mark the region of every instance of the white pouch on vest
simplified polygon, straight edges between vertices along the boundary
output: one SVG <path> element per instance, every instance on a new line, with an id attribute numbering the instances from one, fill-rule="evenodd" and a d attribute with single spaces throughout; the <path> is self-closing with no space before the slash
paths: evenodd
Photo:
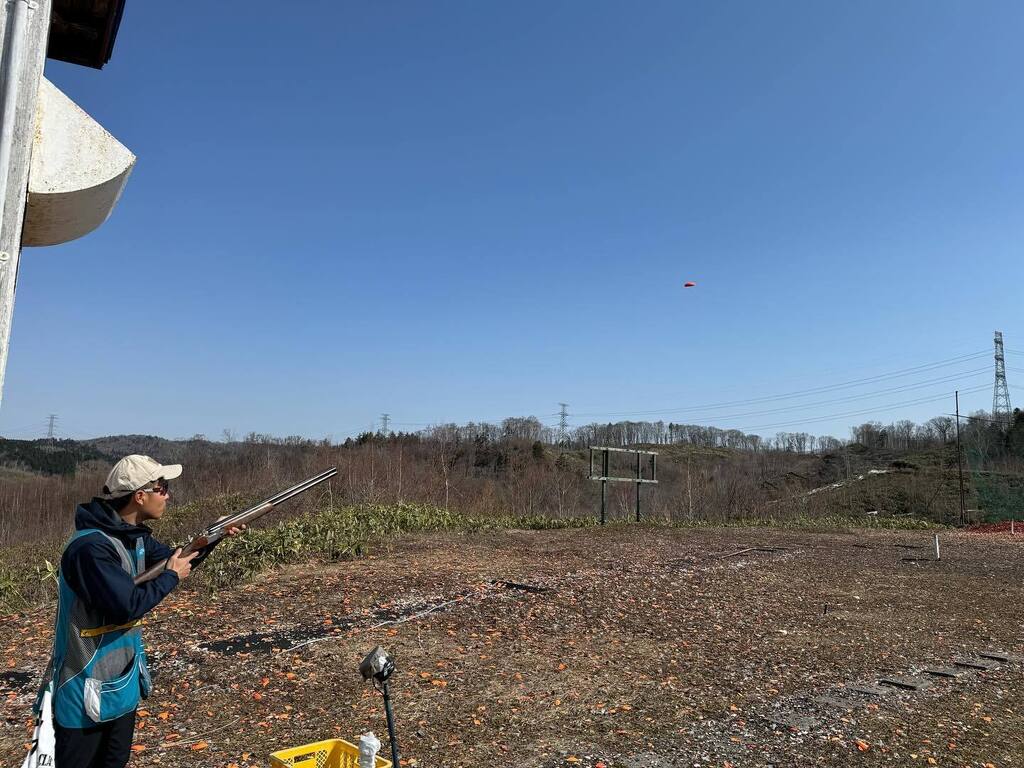
<path id="1" fill-rule="evenodd" d="M 53 720 L 52 697 L 52 682 L 46 689 L 43 695 L 41 706 L 33 736 L 32 746 L 23 763 L 21 768 L 55 768 L 55 733 Z"/>

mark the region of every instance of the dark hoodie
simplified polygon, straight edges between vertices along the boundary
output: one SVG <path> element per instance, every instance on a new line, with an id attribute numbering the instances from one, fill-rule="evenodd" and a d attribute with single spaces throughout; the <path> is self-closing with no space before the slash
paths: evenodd
<path id="1" fill-rule="evenodd" d="M 60 567 L 63 578 L 79 598 L 93 608 L 105 614 L 108 624 L 123 624 L 140 619 L 177 586 L 179 579 L 174 571 L 168 569 L 155 578 L 140 585 L 135 585 L 132 576 L 124 570 L 118 552 L 106 537 L 94 534 L 75 539 L 62 554 Z M 153 538 L 148 526 L 127 524 L 103 499 L 95 498 L 91 502 L 77 506 L 75 518 L 75 530 L 98 529 L 120 541 L 133 557 L 137 539 L 143 537 L 146 556 L 145 568 L 173 555 L 173 550 Z M 210 546 L 191 562 L 194 568 L 209 554 Z"/>

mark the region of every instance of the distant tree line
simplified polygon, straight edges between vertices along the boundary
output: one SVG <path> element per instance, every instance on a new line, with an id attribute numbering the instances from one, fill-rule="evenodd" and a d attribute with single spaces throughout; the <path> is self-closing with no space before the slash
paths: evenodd
<path id="1" fill-rule="evenodd" d="M 579 426 L 562 433 L 531 417 L 506 418 L 499 423 L 442 424 L 412 433 L 367 432 L 341 442 L 255 433 L 212 442 L 200 434 L 181 441 L 143 435 L 112 436 L 86 441 L 0 441 L 0 462 L 10 468 L 0 473 L 0 546 L 18 541 L 66 538 L 75 504 L 97 493 L 112 462 L 126 453 L 146 452 L 162 461 L 184 463 L 188 471 L 174 483 L 175 504 L 241 494 L 254 500 L 331 465 L 339 468 L 338 477 L 324 493 L 336 504 L 426 503 L 475 515 L 523 515 L 572 516 L 593 514 L 600 490 L 590 478 L 586 450 L 591 445 L 652 446 L 660 452 L 657 488 L 644 493 L 646 513 L 664 519 L 717 519 L 775 517 L 785 514 L 863 514 L 867 511 L 918 515 L 949 522 L 959 513 L 955 420 L 942 415 L 919 425 L 910 421 L 868 422 L 852 427 L 849 440 L 783 431 L 770 438 L 704 425 L 629 421 Z M 995 491 L 985 489 L 1007 477 L 1024 477 L 1024 416 L 1016 411 L 1009 426 L 997 423 L 980 411 L 960 419 L 960 438 L 974 506 L 993 507 Z M 608 490 L 612 516 L 630 516 L 636 489 L 625 483 Z M 880 483 L 857 482 L 873 468 L 894 468 L 904 475 L 886 474 Z M 295 514 L 325 500 L 315 493 L 290 509 Z M 842 488 L 837 492 L 808 493 L 823 487 Z"/>
<path id="2" fill-rule="evenodd" d="M 837 451 L 850 444 L 860 444 L 874 449 L 903 451 L 941 447 L 956 440 L 956 426 L 954 417 L 937 416 L 921 424 L 908 420 L 899 420 L 886 424 L 874 420 L 851 427 L 850 439 L 845 440 L 828 435 L 818 436 L 805 432 L 779 432 L 770 437 L 711 426 L 657 421 L 625 421 L 589 424 L 569 429 L 563 434 L 556 428 L 545 425 L 535 416 L 505 418 L 500 423 L 472 422 L 462 425 L 451 423 L 435 425 L 414 433 L 393 433 L 389 436 L 409 440 L 441 440 L 451 443 L 499 443 L 513 441 L 580 449 L 596 445 L 620 447 L 634 445 L 686 445 L 700 448 L 825 454 Z M 961 439 L 984 447 L 992 456 L 1009 451 L 1010 444 L 1024 448 L 1024 419 L 1017 410 L 1009 429 L 993 421 L 988 413 L 980 411 L 961 417 Z M 381 433 L 365 432 L 357 437 L 346 440 L 346 444 L 361 444 L 383 437 Z M 294 444 L 302 438 L 275 439 L 278 444 Z"/>

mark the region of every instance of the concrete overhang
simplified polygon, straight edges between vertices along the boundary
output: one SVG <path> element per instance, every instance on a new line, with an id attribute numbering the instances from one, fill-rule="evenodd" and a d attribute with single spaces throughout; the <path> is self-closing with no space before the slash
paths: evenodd
<path id="1" fill-rule="evenodd" d="M 30 166 L 27 203 L 22 234 L 22 245 L 29 246 L 54 245 L 81 237 L 97 228 L 109 217 L 121 194 L 136 160 L 136 156 L 51 83 L 43 78 L 39 91 L 35 133 Z"/>

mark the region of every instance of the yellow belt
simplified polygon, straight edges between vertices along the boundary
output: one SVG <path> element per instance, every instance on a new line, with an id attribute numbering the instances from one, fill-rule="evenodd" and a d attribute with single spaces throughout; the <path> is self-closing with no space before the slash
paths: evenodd
<path id="1" fill-rule="evenodd" d="M 141 619 L 129 623 L 118 625 L 108 625 L 97 628 L 80 630 L 80 636 L 84 638 L 87 637 L 94 637 L 108 633 L 121 630 L 130 629 L 143 623 Z"/>

